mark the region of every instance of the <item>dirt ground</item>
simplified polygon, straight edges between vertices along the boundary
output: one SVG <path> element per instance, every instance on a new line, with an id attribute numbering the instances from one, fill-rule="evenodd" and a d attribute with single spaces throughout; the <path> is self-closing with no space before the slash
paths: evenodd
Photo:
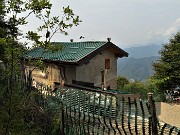
<path id="1" fill-rule="evenodd" d="M 164 122 L 180 128 L 180 102 L 179 104 L 171 103 L 157 102 L 156 105 L 157 115 L 160 120 Z"/>

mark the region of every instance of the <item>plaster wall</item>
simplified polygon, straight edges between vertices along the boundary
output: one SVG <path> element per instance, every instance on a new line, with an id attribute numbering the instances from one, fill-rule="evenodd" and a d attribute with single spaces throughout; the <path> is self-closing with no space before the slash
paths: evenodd
<path id="1" fill-rule="evenodd" d="M 37 82 L 47 85 L 49 85 L 54 86 L 54 82 L 58 82 L 61 83 L 62 78 L 60 74 L 60 69 L 64 69 L 64 73 L 65 81 L 66 84 L 72 84 L 72 80 L 75 80 L 76 70 L 75 72 L 76 68 L 76 67 L 72 65 L 58 65 L 51 63 L 47 63 L 45 64 L 46 66 L 46 70 L 44 71 L 42 71 L 36 68 L 37 69 L 33 69 L 36 67 L 31 66 L 27 66 L 26 69 L 27 69 L 26 72 L 27 74 L 31 69 L 32 73 L 32 79 L 33 79 Z M 61 68 L 58 67 L 63 67 Z"/>
<path id="2" fill-rule="evenodd" d="M 105 77 L 107 82 L 106 86 L 110 86 L 110 88 L 116 88 L 116 85 L 115 78 L 117 75 L 117 57 L 115 57 L 114 53 L 111 52 L 107 50 L 104 50 L 102 53 L 97 55 L 89 61 L 89 63 L 81 65 L 76 68 L 76 80 L 78 81 L 82 81 L 87 82 L 94 83 L 95 86 L 101 86 L 101 70 L 104 70 L 105 68 L 105 59 L 110 59 L 110 69 L 108 70 L 106 70 Z"/>
<path id="3" fill-rule="evenodd" d="M 60 72 L 59 71 L 57 65 L 50 63 L 46 64 L 45 63 L 46 69 L 43 71 L 41 70 L 32 66 L 26 66 L 26 74 L 28 74 L 31 70 L 32 72 L 32 80 L 33 78 L 36 82 L 51 86 L 55 85 L 54 84 L 54 82 L 60 82 L 61 80 Z"/>
<path id="4" fill-rule="evenodd" d="M 70 65 L 66 65 L 65 68 L 65 83 L 68 84 L 72 84 L 72 80 L 75 80 L 76 78 L 76 66 Z"/>

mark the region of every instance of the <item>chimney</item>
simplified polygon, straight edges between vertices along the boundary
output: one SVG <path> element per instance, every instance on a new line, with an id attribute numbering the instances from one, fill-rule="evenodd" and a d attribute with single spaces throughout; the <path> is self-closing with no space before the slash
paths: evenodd
<path id="1" fill-rule="evenodd" d="M 108 42 L 112 41 L 111 40 L 111 38 L 107 38 Z"/>
<path id="2" fill-rule="evenodd" d="M 73 39 L 70 39 L 70 42 L 73 42 Z"/>

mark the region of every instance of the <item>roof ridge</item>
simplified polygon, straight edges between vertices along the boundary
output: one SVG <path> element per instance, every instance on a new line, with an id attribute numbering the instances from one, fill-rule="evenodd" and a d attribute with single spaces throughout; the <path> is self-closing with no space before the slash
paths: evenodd
<path id="1" fill-rule="evenodd" d="M 109 41 L 76 41 L 78 42 L 72 41 L 74 42 L 50 42 L 53 43 L 107 43 Z"/>

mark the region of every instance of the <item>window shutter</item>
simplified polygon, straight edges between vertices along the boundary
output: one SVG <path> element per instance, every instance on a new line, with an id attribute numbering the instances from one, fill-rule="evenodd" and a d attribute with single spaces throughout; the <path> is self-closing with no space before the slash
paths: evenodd
<path id="1" fill-rule="evenodd" d="M 110 69 L 110 59 L 105 59 L 105 69 Z"/>

